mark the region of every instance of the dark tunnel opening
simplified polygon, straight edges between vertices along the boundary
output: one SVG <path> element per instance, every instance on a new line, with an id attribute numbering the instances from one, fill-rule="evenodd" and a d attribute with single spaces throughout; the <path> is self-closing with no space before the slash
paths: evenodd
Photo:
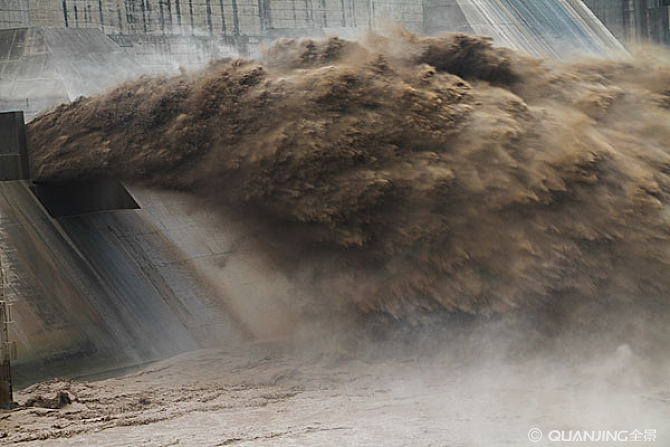
<path id="1" fill-rule="evenodd" d="M 107 179 L 102 179 L 91 181 L 79 181 L 34 183 L 30 186 L 31 190 L 53 218 L 77 215 L 87 213 L 111 210 L 130 209 L 140 209 L 139 205 L 120 182 Z"/>

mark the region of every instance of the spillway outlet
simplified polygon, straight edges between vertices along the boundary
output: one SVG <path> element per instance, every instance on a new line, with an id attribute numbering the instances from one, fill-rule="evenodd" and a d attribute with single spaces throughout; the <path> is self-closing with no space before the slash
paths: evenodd
<path id="1" fill-rule="evenodd" d="M 117 181 L 105 179 L 90 181 L 80 181 L 32 183 L 31 190 L 52 217 L 57 218 L 96 212 L 126 209 L 139 209 L 140 207 L 123 185 Z"/>

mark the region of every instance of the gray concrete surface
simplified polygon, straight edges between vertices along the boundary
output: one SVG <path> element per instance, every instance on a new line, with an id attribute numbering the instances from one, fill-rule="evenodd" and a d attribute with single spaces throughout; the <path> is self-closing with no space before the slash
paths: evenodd
<path id="1" fill-rule="evenodd" d="M 79 96 L 97 93 L 124 80 L 137 76 L 140 71 L 140 66 L 117 45 L 97 29 L 19 28 L 20 29 L 0 30 L 0 111 L 23 110 L 28 121 L 37 113 L 57 104 L 73 100 Z"/>
<path id="2" fill-rule="evenodd" d="M 492 37 L 497 44 L 524 51 L 533 55 L 549 57 L 564 57 L 582 53 L 603 56 L 624 49 L 621 45 L 584 4 L 581 0 L 538 0 L 530 2 L 525 0 L 511 0 L 503 2 L 484 0 L 425 0 L 424 4 L 426 19 L 426 31 L 432 34 L 443 31 L 459 31 Z"/>
<path id="3" fill-rule="evenodd" d="M 15 381 L 19 386 L 36 380 L 59 375 L 69 376 L 87 374 L 134 365 L 205 346 L 239 340 L 243 332 L 226 310 L 225 303 L 216 300 L 216 293 L 200 276 L 186 255 L 165 234 L 159 221 L 146 210 L 114 210 L 57 218 L 51 218 L 23 181 L 0 182 L 0 228 L 3 263 L 10 279 L 8 295 L 14 304 L 14 323 L 10 336 L 18 343 L 19 357 L 14 363 Z"/>
<path id="4" fill-rule="evenodd" d="M 22 117 L 19 112 L 0 115 L 0 173 L 7 174 L 0 183 L 0 263 L 7 279 L 4 294 L 12 304 L 14 322 L 9 337 L 17 343 L 20 356 L 14 364 L 14 380 L 19 386 L 39 379 L 61 375 L 71 376 L 121 368 L 163 358 L 177 353 L 228 342 L 235 343 L 247 335 L 244 328 L 238 324 L 215 288 L 196 268 L 195 261 L 207 257 L 200 247 L 212 250 L 203 237 L 206 227 L 203 221 L 196 223 L 179 206 L 177 198 L 136 189 L 142 209 L 119 184 L 115 190 L 79 183 L 67 186 L 42 184 L 31 186 L 28 176 L 28 166 Z M 192 238 L 187 240 L 179 234 L 187 234 Z M 190 228 L 182 226 L 190 221 Z"/>
<path id="5" fill-rule="evenodd" d="M 670 45 L 670 0 L 583 0 L 602 22 L 620 39 L 627 41 L 651 41 Z"/>

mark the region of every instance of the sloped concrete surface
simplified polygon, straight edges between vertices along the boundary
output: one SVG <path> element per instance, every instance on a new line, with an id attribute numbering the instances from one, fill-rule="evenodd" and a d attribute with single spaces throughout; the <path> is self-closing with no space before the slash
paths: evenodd
<path id="1" fill-rule="evenodd" d="M 562 57 L 585 53 L 600 56 L 604 56 L 613 52 L 623 51 L 623 47 L 611 33 L 580 0 L 539 0 L 530 2 L 523 0 L 500 1 L 494 0 L 427 0 L 424 5 L 426 12 L 425 32 L 455 31 L 490 36 L 499 45 L 521 50 L 536 56 L 551 57 Z"/>
<path id="2" fill-rule="evenodd" d="M 13 304 L 15 323 L 10 337 L 18 343 L 20 355 L 14 366 L 15 381 L 20 386 L 46 377 L 81 375 L 138 364 L 209 345 L 239 340 L 243 333 L 233 319 L 229 317 L 224 303 L 216 298 L 216 293 L 198 274 L 188 257 L 165 235 L 160 223 L 142 210 L 106 211 L 52 219 L 23 181 L 0 182 L 0 233 L 2 237 L 3 266 L 9 274 L 9 297 Z"/>
<path id="3" fill-rule="evenodd" d="M 28 121 L 37 113 L 54 105 L 73 100 L 79 96 L 97 93 L 125 80 L 138 76 L 141 72 L 139 66 L 117 45 L 100 31 L 95 29 L 35 28 L 20 28 L 0 31 L 0 111 L 23 110 Z"/>

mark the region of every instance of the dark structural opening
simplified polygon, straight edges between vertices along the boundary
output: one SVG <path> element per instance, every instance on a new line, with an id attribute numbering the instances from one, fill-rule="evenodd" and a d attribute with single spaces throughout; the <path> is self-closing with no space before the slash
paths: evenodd
<path id="1" fill-rule="evenodd" d="M 0 181 L 28 179 L 29 175 L 29 171 L 24 124 L 24 119 L 23 112 L 20 111 L 0 113 Z"/>
<path id="2" fill-rule="evenodd" d="M 53 182 L 41 183 L 33 183 L 30 188 L 52 217 L 62 217 L 107 210 L 136 209 L 141 208 L 120 182 L 106 179 L 92 181 Z"/>

